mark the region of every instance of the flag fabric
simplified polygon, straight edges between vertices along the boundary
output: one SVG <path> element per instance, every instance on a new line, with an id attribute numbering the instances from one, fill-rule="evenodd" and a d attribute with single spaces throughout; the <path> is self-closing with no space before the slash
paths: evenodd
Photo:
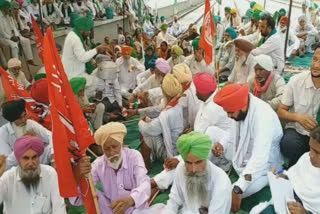
<path id="1" fill-rule="evenodd" d="M 94 139 L 91 133 L 87 122 L 69 83 L 68 79 L 66 75 L 58 53 L 55 44 L 51 28 L 49 28 L 43 40 L 43 53 L 45 68 L 47 74 L 49 94 L 50 106 L 52 121 L 52 129 L 54 153 L 59 184 L 59 188 L 61 196 L 66 198 L 70 197 L 79 196 L 76 182 L 74 178 L 72 168 L 77 162 L 90 144 L 94 143 Z M 86 210 L 88 214 L 96 214 L 93 198 L 90 188 L 89 181 L 85 178 L 81 178 L 79 186 Z"/>
<path id="2" fill-rule="evenodd" d="M 32 14 L 31 16 L 31 20 L 32 24 L 35 37 L 36 44 L 38 51 L 39 58 L 40 58 L 43 63 L 43 36 Z"/>
<path id="3" fill-rule="evenodd" d="M 48 106 L 45 105 L 41 103 L 36 102 L 31 96 L 29 92 L 14 78 L 12 77 L 10 73 L 6 71 L 1 67 L 0 68 L 1 80 L 3 88 L 5 92 L 6 96 L 9 101 L 15 100 L 24 99 L 26 103 L 26 111 L 28 115 L 31 119 L 36 121 L 48 129 L 51 130 L 51 119 Z"/>
<path id="4" fill-rule="evenodd" d="M 205 10 L 202 28 L 202 33 L 201 31 L 199 46 L 204 49 L 205 55 L 205 60 L 206 64 L 208 64 L 212 63 L 214 55 L 214 49 L 213 40 L 215 33 L 215 29 L 210 8 L 210 1 L 208 0 L 206 0 L 205 5 Z"/>

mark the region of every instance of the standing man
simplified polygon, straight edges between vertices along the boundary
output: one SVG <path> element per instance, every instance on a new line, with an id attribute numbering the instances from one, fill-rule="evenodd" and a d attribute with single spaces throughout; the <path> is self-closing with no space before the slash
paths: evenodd
<path id="1" fill-rule="evenodd" d="M 268 104 L 249 93 L 249 87 L 245 84 L 241 85 L 233 84 L 229 84 L 219 91 L 215 97 L 214 102 L 222 107 L 229 117 L 236 121 L 232 127 L 230 139 L 216 143 L 212 150 L 213 154 L 218 157 L 224 154 L 227 159 L 231 157 L 233 167 L 239 176 L 239 178 L 234 184 L 232 192 L 232 212 L 236 212 L 240 210 L 242 199 L 251 195 L 259 191 L 263 188 L 268 185 L 268 180 L 267 173 L 272 168 L 278 170 L 282 168 L 283 160 L 280 151 L 280 141 L 283 135 L 281 125 L 277 115 Z"/>
<path id="2" fill-rule="evenodd" d="M 56 214 L 67 214 L 66 210 L 64 200 L 60 195 L 59 190 L 57 174 L 54 168 L 50 166 L 40 164 L 40 157 L 44 152 L 44 143 L 40 138 L 31 136 L 23 136 L 16 141 L 13 147 L 15 159 L 20 163 L 17 167 L 14 167 L 2 174 L 5 168 L 0 162 L 0 204 L 3 203 L 5 208 L 4 213 L 16 214 L 20 213 L 29 214 L 41 213 Z"/>
<path id="3" fill-rule="evenodd" d="M 93 77 L 89 75 L 93 72 L 94 67 L 91 61 L 94 56 L 99 53 L 103 53 L 107 50 L 107 46 L 103 46 L 101 45 L 93 49 L 89 50 L 86 45 L 85 42 L 90 33 L 90 31 L 94 25 L 93 19 L 85 17 L 81 17 L 75 20 L 75 26 L 71 32 L 69 32 L 65 40 L 64 45 L 62 56 L 62 62 L 66 73 L 69 79 L 76 77 L 86 77 L 88 85 L 93 84 Z"/>
<path id="4" fill-rule="evenodd" d="M 310 72 L 303 72 L 291 78 L 285 89 L 278 111 L 278 115 L 280 119 L 288 122 L 285 129 L 283 138 L 281 142 L 281 151 L 283 155 L 289 159 L 289 166 L 294 165 L 302 155 L 310 150 L 310 148 L 308 144 L 310 132 L 312 130 L 320 124 L 320 53 L 320 49 L 318 48 L 315 53 L 313 58 Z"/>

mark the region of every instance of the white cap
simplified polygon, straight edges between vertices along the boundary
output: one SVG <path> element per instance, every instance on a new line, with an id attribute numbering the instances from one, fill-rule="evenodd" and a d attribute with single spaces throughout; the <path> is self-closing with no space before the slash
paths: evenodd
<path id="1" fill-rule="evenodd" d="M 262 54 L 255 57 L 256 64 L 258 64 L 266 70 L 269 71 L 273 71 L 273 62 L 271 57 L 267 55 Z"/>

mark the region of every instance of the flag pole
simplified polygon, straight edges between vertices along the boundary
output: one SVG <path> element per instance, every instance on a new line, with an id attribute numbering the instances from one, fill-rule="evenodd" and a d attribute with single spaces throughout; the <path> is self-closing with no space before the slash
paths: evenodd
<path id="1" fill-rule="evenodd" d="M 88 173 L 87 175 L 87 179 L 88 179 L 91 191 L 93 198 L 94 204 L 96 209 L 96 213 L 99 214 L 101 214 L 100 206 L 99 206 L 97 193 L 96 192 L 95 186 L 93 182 L 91 173 Z"/>
<path id="2" fill-rule="evenodd" d="M 292 6 L 293 0 L 290 0 L 289 8 L 288 17 L 288 27 L 287 27 L 285 43 L 284 46 L 285 44 L 284 51 L 284 59 L 286 58 L 287 46 L 289 34 L 290 24 L 291 14 L 292 10 Z"/>

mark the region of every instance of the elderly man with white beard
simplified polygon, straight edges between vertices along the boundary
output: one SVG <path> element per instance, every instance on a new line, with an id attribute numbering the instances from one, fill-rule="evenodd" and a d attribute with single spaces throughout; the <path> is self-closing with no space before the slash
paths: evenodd
<path id="1" fill-rule="evenodd" d="M 23 136 L 16 141 L 14 145 L 14 155 L 19 163 L 18 167 L 14 167 L 4 173 L 5 167 L 5 163 L 4 165 L 0 163 L 0 204 L 4 202 L 4 213 L 17 214 L 22 214 L 20 213 L 29 214 L 41 213 L 52 214 L 66 214 L 64 199 L 60 196 L 57 175 L 54 169 L 49 166 L 40 164 L 40 157 L 44 151 L 44 144 L 40 138 L 31 136 Z"/>
<path id="2" fill-rule="evenodd" d="M 254 67 L 255 65 L 254 60 L 254 56 L 250 54 L 251 50 L 253 50 L 254 46 L 249 42 L 241 39 L 237 39 L 233 41 L 235 45 L 235 63 L 232 71 L 229 77 L 228 76 L 228 81 L 227 83 L 239 84 L 243 84 L 248 82 L 250 78 L 254 76 Z"/>
<path id="3" fill-rule="evenodd" d="M 104 191 L 97 190 L 100 208 L 103 214 L 130 214 L 137 210 L 149 207 L 147 202 L 150 196 L 150 179 L 147 175 L 147 171 L 141 155 L 138 151 L 123 147 L 123 140 L 127 133 L 126 127 L 122 124 L 118 122 L 111 122 L 103 126 L 102 126 L 96 131 L 94 136 L 96 143 L 102 147 L 104 155 L 97 158 L 91 165 L 89 161 L 89 157 L 83 157 L 80 161 L 78 166 L 74 170 L 76 180 L 79 181 L 81 176 L 84 176 L 91 172 L 94 184 L 101 183 Z M 75 205 L 79 205 L 82 204 L 82 197 L 77 197 L 75 198 L 70 198 L 70 202 Z"/>
<path id="4" fill-rule="evenodd" d="M 209 137 L 203 134 L 196 132 L 191 132 L 191 133 L 183 135 L 178 139 L 177 147 L 184 161 L 180 162 L 176 170 L 176 175 L 166 207 L 162 214 L 174 214 L 179 213 L 188 214 L 197 213 L 220 214 L 225 214 L 230 213 L 231 203 L 231 184 L 229 179 L 223 170 L 211 163 L 208 159 L 211 146 L 211 141 Z"/>

